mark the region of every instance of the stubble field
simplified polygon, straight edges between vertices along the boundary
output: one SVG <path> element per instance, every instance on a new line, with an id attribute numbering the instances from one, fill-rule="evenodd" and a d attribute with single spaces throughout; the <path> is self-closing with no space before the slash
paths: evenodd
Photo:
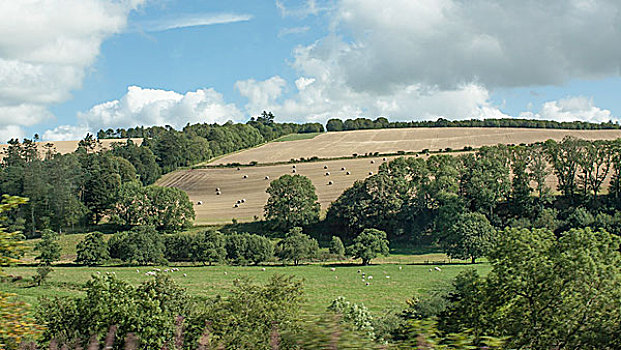
<path id="1" fill-rule="evenodd" d="M 264 163 L 288 161 L 292 158 L 319 156 L 323 158 L 350 157 L 354 153 L 361 155 L 372 152 L 388 153 L 402 151 L 419 151 L 426 149 L 433 151 L 447 148 L 460 149 L 466 146 L 479 147 L 483 145 L 532 143 L 549 139 L 559 140 L 568 135 L 588 139 L 613 139 L 621 137 L 621 130 L 582 131 L 574 130 L 495 128 L 418 128 L 414 129 L 390 129 L 324 133 L 310 139 L 270 143 L 256 148 L 229 155 L 215 160 L 212 165 L 236 162 L 245 163 L 256 161 L 260 164 Z M 194 204 L 197 224 L 215 224 L 230 223 L 234 218 L 240 222 L 252 221 L 256 217 L 263 218 L 263 208 L 268 198 L 266 191 L 271 181 L 285 174 L 293 174 L 293 164 L 282 164 L 235 168 L 213 168 L 180 170 L 166 175 L 156 183 L 162 186 L 177 187 L 187 192 Z M 331 202 L 356 181 L 368 177 L 371 172 L 376 173 L 384 157 L 343 159 L 295 164 L 296 173 L 309 177 L 314 184 L 322 210 L 326 210 Z M 548 186 L 555 189 L 557 179 L 552 175 L 547 178 Z M 235 208 L 237 200 L 246 200 Z M 215 194 L 218 187 L 222 195 Z M 395 157 L 386 157 L 388 162 Z"/>

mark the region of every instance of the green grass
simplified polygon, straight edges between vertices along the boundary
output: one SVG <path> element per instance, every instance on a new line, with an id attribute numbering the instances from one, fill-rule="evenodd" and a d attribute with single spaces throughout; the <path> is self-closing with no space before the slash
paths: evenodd
<path id="1" fill-rule="evenodd" d="M 274 140 L 272 141 L 275 142 L 280 142 L 293 141 L 311 139 L 321 134 L 323 134 L 319 132 L 315 133 L 311 133 L 293 134 L 288 134 Z"/>
<path id="2" fill-rule="evenodd" d="M 321 313 L 335 297 L 343 296 L 351 301 L 365 304 L 373 313 L 397 306 L 401 308 L 405 307 L 405 300 L 416 295 L 423 296 L 435 288 L 448 283 L 460 272 L 473 266 L 466 264 L 426 265 L 425 261 L 435 262 L 446 260 L 442 254 L 412 255 L 399 255 L 377 260 L 378 265 L 364 266 L 348 264 L 312 264 L 297 266 L 268 265 L 264 266 L 202 266 L 178 265 L 180 271 L 169 274 L 193 296 L 211 297 L 219 294 L 226 295 L 235 279 L 247 277 L 259 282 L 265 282 L 273 274 L 293 275 L 304 280 L 304 287 L 306 299 L 303 310 L 315 314 Z M 38 297 L 47 296 L 74 296 L 82 293 L 82 284 L 88 280 L 92 274 L 113 272 L 120 278 L 136 285 L 148 279 L 144 274 L 154 267 L 121 267 L 117 266 L 97 267 L 55 266 L 46 283 L 40 287 L 31 287 L 27 281 L 35 272 L 36 267 L 28 266 L 4 268 L 4 273 L 23 276 L 24 281 L 0 283 L 0 291 L 18 294 L 18 298 L 36 306 Z M 373 277 L 368 287 L 358 273 L 358 269 Z M 484 275 L 489 271 L 489 264 L 478 264 L 474 266 Z M 435 266 L 441 266 L 442 272 L 428 270 Z M 162 270 L 168 267 L 159 266 Z"/>

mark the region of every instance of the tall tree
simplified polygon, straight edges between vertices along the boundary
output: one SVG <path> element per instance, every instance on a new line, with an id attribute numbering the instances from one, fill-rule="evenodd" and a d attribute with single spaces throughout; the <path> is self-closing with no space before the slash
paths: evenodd
<path id="1" fill-rule="evenodd" d="M 320 205 L 317 201 L 317 196 L 315 192 L 315 188 L 310 179 L 301 175 L 284 175 L 279 178 L 271 182 L 266 192 L 270 195 L 264 208 L 266 217 L 273 225 L 276 229 L 287 230 L 296 226 L 305 226 L 317 222 L 319 218 Z"/>
<path id="2" fill-rule="evenodd" d="M 566 137 L 559 143 L 553 140 L 548 140 L 545 144 L 548 155 L 558 182 L 558 188 L 565 197 L 573 198 L 576 191 L 576 177 L 578 169 L 578 160 L 579 154 L 578 150 L 579 140 L 571 137 Z"/>
<path id="3" fill-rule="evenodd" d="M 280 259 L 287 261 L 292 261 L 297 266 L 301 260 L 316 258 L 319 252 L 318 241 L 302 233 L 302 228 L 298 227 L 294 227 L 287 233 L 287 237 L 279 242 L 277 246 L 277 254 Z"/>
<path id="4" fill-rule="evenodd" d="M 362 231 L 354 240 L 352 245 L 348 247 L 349 254 L 355 259 L 362 259 L 362 265 L 368 265 L 370 261 L 380 255 L 388 256 L 389 250 L 388 246 L 389 242 L 385 232 L 375 229 L 369 229 L 369 228 Z"/>
<path id="5" fill-rule="evenodd" d="M 444 251 L 450 258 L 469 259 L 473 265 L 477 258 L 484 256 L 492 240 L 495 231 L 485 216 L 477 212 L 472 213 L 464 213 L 457 216 L 453 224 L 449 226 L 447 230 L 443 232 L 439 232 L 438 240 Z"/>

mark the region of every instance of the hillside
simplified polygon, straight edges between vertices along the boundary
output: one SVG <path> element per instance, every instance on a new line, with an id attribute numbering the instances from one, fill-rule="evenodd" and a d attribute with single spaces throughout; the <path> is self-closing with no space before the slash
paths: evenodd
<path id="1" fill-rule="evenodd" d="M 364 130 L 324 133 L 310 139 L 287 142 L 270 143 L 263 146 L 222 157 L 215 160 L 211 164 L 239 163 L 244 164 L 254 161 L 265 163 L 288 161 L 293 158 L 317 156 L 323 158 L 350 156 L 354 153 L 363 154 L 371 152 L 388 153 L 402 151 L 420 151 L 424 149 L 435 150 L 447 148 L 460 149 L 466 146 L 478 147 L 486 145 L 531 143 L 550 139 L 559 140 L 568 135 L 588 140 L 613 139 L 621 137 L 621 130 L 572 130 L 550 129 L 502 128 L 409 128 L 405 129 L 384 129 Z"/>
<path id="2" fill-rule="evenodd" d="M 484 128 L 436 128 L 432 129 L 395 129 L 334 132 L 319 135 L 311 139 L 271 143 L 217 159 L 211 164 L 224 164 L 232 162 L 247 163 L 251 161 L 262 163 L 285 161 L 293 158 L 317 156 L 326 157 L 349 156 L 353 153 L 406 151 L 428 149 L 433 150 L 449 147 L 456 149 L 469 145 L 476 147 L 501 143 L 529 143 L 551 139 L 561 140 L 566 135 L 591 139 L 613 139 L 621 136 L 621 130 L 604 130 L 592 131 Z M 176 187 L 186 191 L 194 204 L 197 216 L 196 224 L 209 224 L 229 222 L 234 218 L 240 221 L 251 221 L 255 215 L 261 218 L 268 196 L 265 192 L 269 185 L 266 175 L 271 181 L 284 174 L 292 174 L 292 164 L 235 168 L 216 168 L 181 170 L 168 174 L 158 181 L 158 185 Z M 317 190 L 317 194 L 323 210 L 356 180 L 361 180 L 376 172 L 384 157 L 334 160 L 296 164 L 296 173 L 310 177 Z M 556 187 L 556 177 L 550 176 L 547 181 L 551 189 Z M 242 199 L 247 201 L 235 208 L 236 201 Z M 221 195 L 216 195 L 216 188 L 221 189 Z M 386 157 L 387 162 L 395 157 Z M 196 205 L 200 200 L 203 205 Z"/>

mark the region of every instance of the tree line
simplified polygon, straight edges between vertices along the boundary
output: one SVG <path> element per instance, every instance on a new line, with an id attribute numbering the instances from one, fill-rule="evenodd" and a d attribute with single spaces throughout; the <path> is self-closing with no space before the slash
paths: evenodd
<path id="1" fill-rule="evenodd" d="M 0 193 L 30 198 L 26 204 L 8 214 L 7 221 L 10 229 L 22 231 L 28 237 L 35 237 L 48 228 L 57 232 L 82 230 L 87 227 L 105 222 L 123 227 L 147 224 L 164 231 L 174 231 L 186 226 L 194 219 L 194 211 L 186 193 L 177 189 L 148 185 L 160 176 L 159 166 L 153 153 L 145 146 L 138 146 L 130 141 L 114 146 L 112 150 L 98 153 L 98 142 L 90 135 L 79 143 L 79 147 L 74 153 L 62 154 L 47 146 L 42 153 L 36 143 L 27 139 L 22 142 L 11 140 L 4 155 L 0 168 Z"/>
<path id="2" fill-rule="evenodd" d="M 327 121 L 326 128 L 327 131 L 340 131 L 370 129 L 401 128 L 447 127 L 493 127 L 518 128 L 570 129 L 583 130 L 620 129 L 620 125 L 611 121 L 599 123 L 583 122 L 584 121 L 561 122 L 549 120 L 541 120 L 514 118 L 501 118 L 458 120 L 448 120 L 443 118 L 439 118 L 434 121 L 430 120 L 408 121 L 390 121 L 384 117 L 380 117 L 373 119 L 358 117 L 360 118 L 348 119 L 344 120 L 334 118 Z"/>

